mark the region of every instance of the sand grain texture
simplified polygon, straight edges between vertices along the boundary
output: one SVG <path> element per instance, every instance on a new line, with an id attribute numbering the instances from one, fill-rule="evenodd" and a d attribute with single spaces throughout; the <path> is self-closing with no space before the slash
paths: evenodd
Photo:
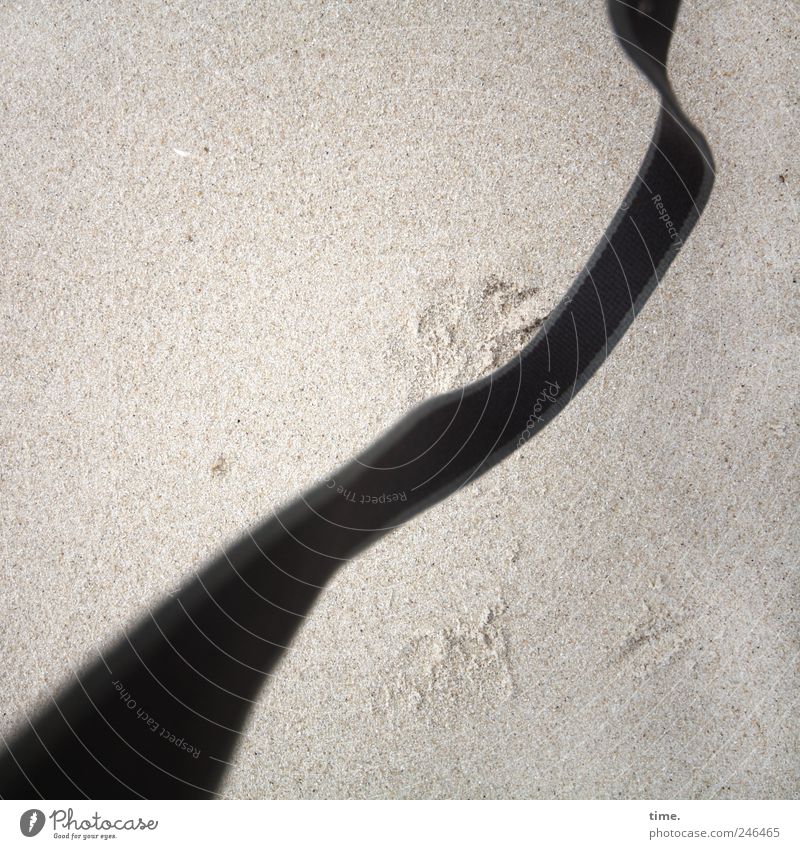
<path id="1" fill-rule="evenodd" d="M 166 3 L 1 3 L 0 205 L 2 407 L 0 677 L 3 733 L 86 658 L 248 525 L 352 455 L 418 400 L 484 373 L 515 351 L 556 303 L 597 242 L 634 174 L 651 135 L 658 103 L 612 41 L 601 3 Z M 338 574 L 264 692 L 223 790 L 229 797 L 783 797 L 800 793 L 798 766 L 797 311 L 797 13 L 783 4 L 725 2 L 684 7 L 671 59 L 675 88 L 709 139 L 719 170 L 710 204 L 679 258 L 610 360 L 551 426 L 481 480 L 387 538 Z"/>

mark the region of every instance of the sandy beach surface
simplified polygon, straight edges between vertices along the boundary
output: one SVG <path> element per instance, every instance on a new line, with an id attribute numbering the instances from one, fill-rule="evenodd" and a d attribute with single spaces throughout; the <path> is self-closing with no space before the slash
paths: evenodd
<path id="1" fill-rule="evenodd" d="M 0 342 L 1 388 L 0 731 L 7 733 L 88 658 L 245 528 L 347 459 L 421 399 L 484 374 L 516 352 L 562 295 L 600 237 L 634 175 L 652 132 L 659 103 L 613 41 L 602 2 L 105 2 L 0 2 Z M 675 88 L 715 152 L 718 179 L 706 211 L 669 273 L 609 361 L 552 425 L 485 477 L 389 536 L 338 573 L 264 691 L 222 791 L 231 798 L 293 797 L 776 798 L 800 793 L 797 476 L 797 5 L 686 2 L 669 59 Z"/>

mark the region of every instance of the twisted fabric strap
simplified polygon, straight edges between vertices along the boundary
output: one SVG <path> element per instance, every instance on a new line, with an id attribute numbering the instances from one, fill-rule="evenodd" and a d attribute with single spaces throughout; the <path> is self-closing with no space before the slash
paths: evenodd
<path id="1" fill-rule="evenodd" d="M 548 423 L 590 378 L 633 320 L 690 233 L 709 196 L 713 179 L 713 160 L 704 138 L 685 116 L 667 80 L 665 64 L 679 0 L 632 4 L 609 0 L 609 14 L 621 47 L 661 94 L 661 110 L 653 138 L 636 179 L 588 263 L 536 335 L 517 358 L 484 379 L 455 392 L 433 398 L 406 417 L 356 459 L 272 517 L 196 575 L 83 672 L 10 742 L 0 758 L 0 795 L 9 798 L 135 797 L 166 798 L 214 796 L 251 706 L 267 676 L 323 586 L 341 564 L 381 536 L 488 470 Z"/>

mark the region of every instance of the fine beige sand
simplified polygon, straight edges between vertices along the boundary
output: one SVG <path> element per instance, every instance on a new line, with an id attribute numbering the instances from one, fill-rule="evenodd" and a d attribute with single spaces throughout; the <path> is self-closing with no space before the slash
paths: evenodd
<path id="1" fill-rule="evenodd" d="M 658 102 L 613 41 L 601 2 L 110 2 L 0 2 L 1 520 L 0 683 L 3 734 L 103 645 L 243 529 L 344 461 L 419 400 L 480 375 L 515 352 L 561 296 L 593 248 L 630 183 L 651 135 Z M 263 695 L 223 790 L 228 797 L 787 797 L 800 793 L 797 499 L 797 5 L 750 2 L 685 3 L 670 57 L 675 88 L 714 150 L 719 174 L 708 208 L 668 275 L 606 365 L 549 428 L 479 481 L 399 530 L 343 570 L 328 589 Z"/>

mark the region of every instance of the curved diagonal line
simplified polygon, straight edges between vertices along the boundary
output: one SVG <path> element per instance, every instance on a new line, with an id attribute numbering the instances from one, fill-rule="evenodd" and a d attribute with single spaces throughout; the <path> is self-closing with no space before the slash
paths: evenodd
<path id="1" fill-rule="evenodd" d="M 209 598 L 222 613 L 232 622 L 244 631 L 259 640 L 278 649 L 285 650 L 290 650 L 290 647 L 273 642 L 253 632 L 246 628 L 240 623 L 232 617 L 221 607 L 213 596 L 204 585 L 200 576 L 197 572 L 196 577 L 205 590 Z"/>
<path id="2" fill-rule="evenodd" d="M 173 694 L 152 672 L 147 664 L 139 654 L 128 637 L 127 632 L 123 632 L 126 640 L 134 653 L 150 676 L 161 688 L 179 704 L 201 719 L 219 727 L 226 731 L 240 735 L 242 732 L 224 725 L 202 714 L 195 710 Z"/>
<path id="3" fill-rule="evenodd" d="M 37 794 L 39 799 L 44 799 L 44 797 L 17 759 L 8 743 L 6 735 L 0 732 L 5 748 L 19 770 L 21 775 L 23 775 L 27 781 Z M 11 798 L 2 795 L 0 795 L 0 799 L 4 799 Z"/>
<path id="4" fill-rule="evenodd" d="M 248 699 L 223 687 L 202 673 L 184 657 L 182 653 L 177 650 L 163 631 L 152 613 L 148 611 L 151 618 L 166 642 L 188 667 L 194 672 L 213 686 L 225 693 L 233 697 L 251 704 L 255 704 L 256 700 Z"/>
<path id="5" fill-rule="evenodd" d="M 635 323 L 636 318 L 635 301 L 634 297 L 631 291 L 630 285 L 626 271 L 613 244 L 605 232 L 603 236 L 617 261 L 617 263 L 623 276 L 631 305 L 630 309 L 632 316 L 632 323 Z"/>
<path id="6" fill-rule="evenodd" d="M 195 628 L 212 646 L 235 662 L 244 667 L 265 677 L 271 677 L 272 673 L 253 667 L 230 654 L 216 643 L 203 631 L 199 628 L 190 615 L 183 604 L 178 599 L 178 602 Z"/>
<path id="7" fill-rule="evenodd" d="M 219 795 L 212 790 L 193 784 L 166 770 L 148 758 L 130 744 L 108 721 L 101 711 L 97 707 L 81 681 L 78 678 L 78 682 L 95 711 L 114 734 L 135 754 L 144 761 L 157 769 L 164 774 L 184 784 L 200 791 L 214 795 Z M 146 798 L 133 791 L 139 798 Z"/>
<path id="8" fill-rule="evenodd" d="M 455 420 L 463 402 L 464 397 L 466 390 L 466 386 L 461 387 L 461 397 L 458 405 L 446 428 L 442 432 L 438 438 L 420 454 L 404 463 L 394 466 L 387 466 L 383 467 L 377 466 L 373 466 L 362 461 L 358 456 L 354 458 L 356 463 L 364 468 L 376 471 L 391 471 L 402 468 L 411 464 L 423 457 L 437 445 L 444 437 Z"/>
<path id="9" fill-rule="evenodd" d="M 27 724 L 41 745 L 50 760 L 59 770 L 69 782 L 86 800 L 90 798 L 83 789 L 75 782 L 71 776 L 67 774 L 59 761 L 53 755 L 50 750 L 41 738 L 34 724 L 28 715 L 27 711 L 23 711 Z M 81 739 L 77 736 L 69 723 L 67 722 L 70 731 L 79 741 L 84 748 L 86 748 Z M 61 711 L 52 695 L 51 694 L 50 699 L 57 708 L 63 717 Z M 32 782 L 29 783 L 36 789 Z M 108 772 L 107 768 L 103 768 Z M 90 756 L 93 753 L 89 752 Z M 43 798 L 40 793 L 40 798 Z M 27 780 L 27 776 L 24 771 Z"/>
<path id="10" fill-rule="evenodd" d="M 481 414 L 470 432 L 461 442 L 461 445 L 454 455 L 442 466 L 437 470 L 426 480 L 411 489 L 412 492 L 417 490 L 424 486 L 440 474 L 453 462 L 469 443 L 471 438 L 479 426 L 488 407 L 494 385 L 493 380 L 489 385 L 489 391 L 487 394 Z"/>
<path id="11" fill-rule="evenodd" d="M 303 619 L 308 618 L 307 615 L 288 610 L 273 602 L 264 596 L 253 587 L 241 574 L 229 557 L 227 551 L 223 548 L 223 555 L 228 563 L 232 570 L 243 584 L 255 595 L 259 597 L 262 601 L 279 610 L 290 615 Z M 269 563 L 281 573 L 286 574 L 265 553 L 264 555 Z M 318 589 L 322 588 L 315 585 L 311 585 Z M 198 575 L 197 570 L 194 575 Z"/>
<path id="12" fill-rule="evenodd" d="M 493 452 L 497 446 L 509 422 L 518 400 L 522 382 L 522 371 L 520 368 L 519 376 L 519 380 L 517 388 L 517 393 L 506 421 L 497 438 L 481 462 L 477 464 L 465 481 L 459 485 L 456 491 L 460 491 L 470 482 Z"/>
<path id="13" fill-rule="evenodd" d="M 587 271 L 587 276 L 591 283 L 597 298 L 599 308 L 603 324 L 604 336 L 604 345 L 605 351 L 604 356 L 604 360 L 607 360 L 609 355 L 608 342 L 608 331 L 601 296 L 591 271 Z"/>

